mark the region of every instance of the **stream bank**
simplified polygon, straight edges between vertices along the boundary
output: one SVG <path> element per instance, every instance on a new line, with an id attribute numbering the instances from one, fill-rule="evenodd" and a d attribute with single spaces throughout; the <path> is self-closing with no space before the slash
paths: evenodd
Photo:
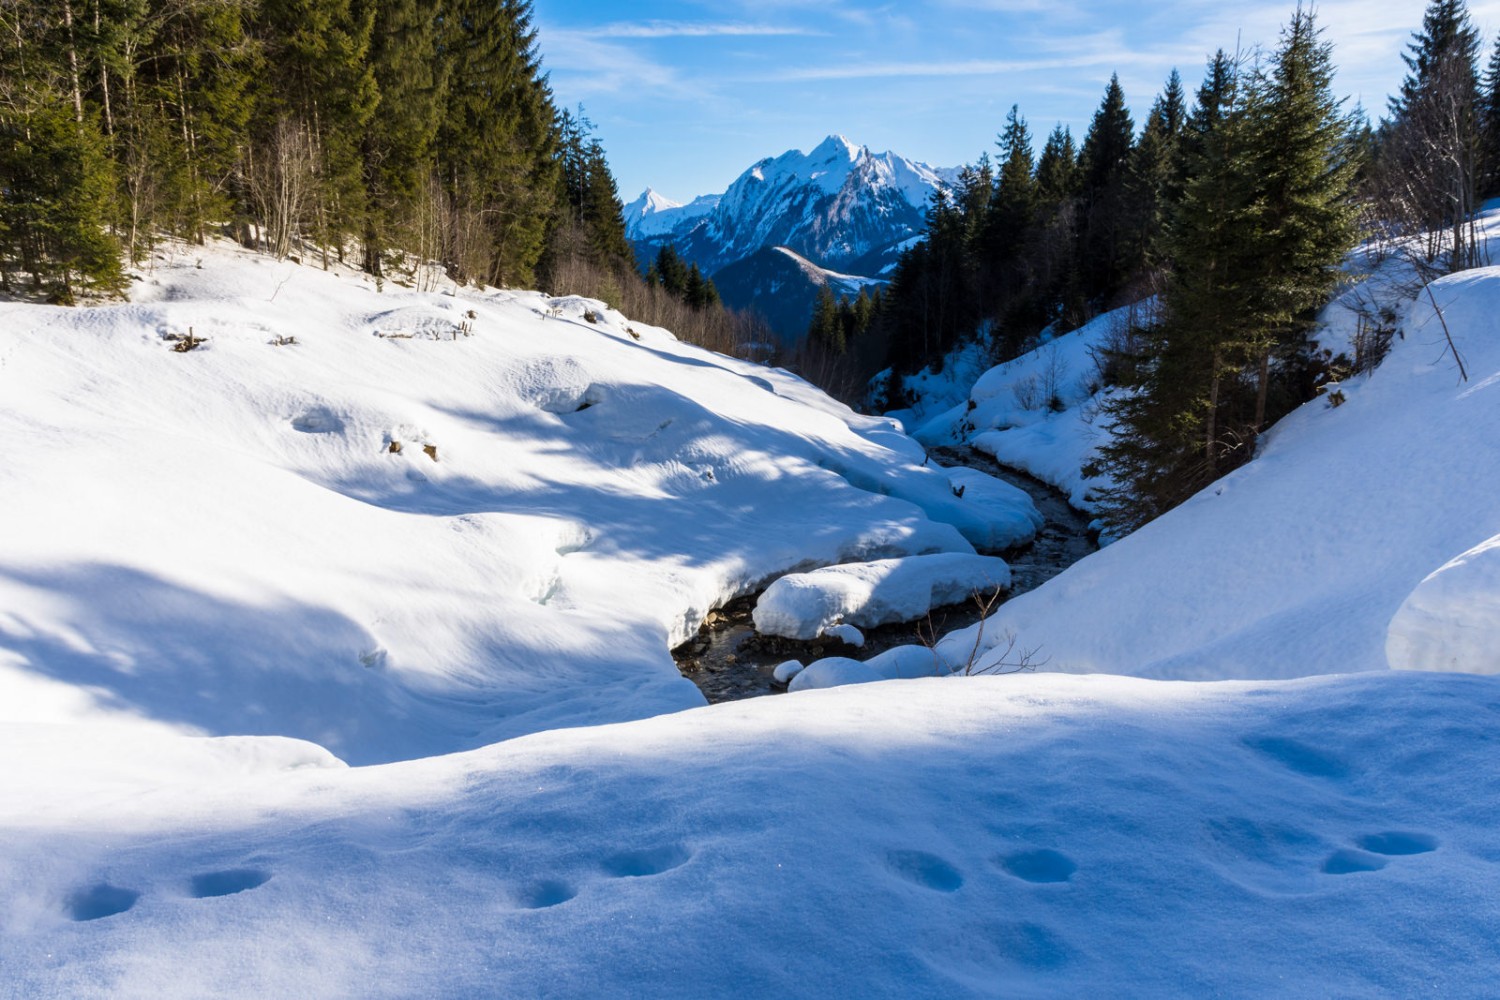
<path id="1" fill-rule="evenodd" d="M 865 630 L 865 645 L 857 648 L 827 637 L 805 642 L 757 634 L 750 618 L 759 594 L 742 596 L 710 614 L 697 634 L 671 652 L 682 673 L 699 687 L 711 704 L 781 692 L 771 675 L 777 665 L 787 659 L 809 660 L 834 655 L 864 660 L 894 646 L 926 642 L 952 631 L 970 626 L 982 618 L 981 599 L 935 609 L 922 619 Z M 965 466 L 987 473 L 1028 492 L 1045 521 L 1033 542 L 997 553 L 1010 563 L 1013 584 L 1003 597 L 1008 600 L 1039 586 L 1097 548 L 1097 540 L 1089 528 L 1089 517 L 1071 507 L 1062 492 L 1026 474 L 998 464 L 993 458 L 970 448 L 939 448 L 931 451 L 932 458 L 947 466 Z"/>

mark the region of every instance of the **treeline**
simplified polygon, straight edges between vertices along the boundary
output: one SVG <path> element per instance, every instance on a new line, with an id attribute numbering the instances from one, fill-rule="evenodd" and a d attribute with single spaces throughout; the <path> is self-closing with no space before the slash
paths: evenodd
<path id="1" fill-rule="evenodd" d="M 586 118 L 556 108 L 540 63 L 528 0 L 0 0 L 0 291 L 71 302 L 80 290 L 113 291 L 123 287 L 125 265 L 140 261 L 162 237 L 199 242 L 222 234 L 279 257 L 297 253 L 328 266 L 335 259 L 381 277 L 415 263 L 438 263 L 456 282 L 563 287 L 572 273 L 607 276 L 616 286 L 633 280 L 634 262 L 604 151 Z"/>

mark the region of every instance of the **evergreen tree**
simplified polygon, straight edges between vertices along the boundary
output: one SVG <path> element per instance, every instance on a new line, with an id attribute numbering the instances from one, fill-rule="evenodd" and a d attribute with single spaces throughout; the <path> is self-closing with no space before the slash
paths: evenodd
<path id="1" fill-rule="evenodd" d="M 559 198 L 558 116 L 540 64 L 530 0 L 449 0 L 442 19 L 441 48 L 444 96 L 436 159 L 454 218 L 453 231 L 467 236 L 453 242 L 449 264 L 461 278 L 499 285 L 524 285 L 533 282 L 553 225 Z"/>
<path id="2" fill-rule="evenodd" d="M 1121 365 L 1126 392 L 1116 395 L 1109 408 L 1118 432 L 1092 471 L 1109 471 L 1116 485 L 1104 491 L 1105 516 L 1117 527 L 1129 529 L 1175 505 L 1237 462 L 1245 460 L 1267 418 L 1300 402 L 1299 356 L 1313 312 L 1332 292 L 1341 262 L 1355 242 L 1350 126 L 1331 93 L 1332 57 L 1310 14 L 1299 8 L 1286 30 L 1269 71 L 1241 84 L 1216 60 L 1192 118 L 1200 125 L 1186 154 L 1189 181 L 1168 235 L 1174 266 L 1168 281 L 1164 315 L 1158 325 L 1137 332 L 1135 355 Z M 1283 387 L 1279 405 L 1272 407 L 1272 380 L 1279 374 Z"/>
<path id="3" fill-rule="evenodd" d="M 829 286 L 825 283 L 819 289 L 807 335 L 809 343 L 835 353 L 843 353 L 847 346 L 839 313 L 839 304 Z"/>
<path id="4" fill-rule="evenodd" d="M 1131 153 L 1126 181 L 1126 240 L 1125 255 L 1127 271 L 1159 267 L 1164 261 L 1164 221 L 1169 210 L 1183 195 L 1175 173 L 1177 150 L 1186 117 L 1186 109 L 1180 77 L 1174 69 L 1161 96 L 1154 103 L 1140 137 Z"/>
<path id="5" fill-rule="evenodd" d="M 1037 197 L 1047 204 L 1055 205 L 1078 194 L 1080 180 L 1076 152 L 1071 132 L 1059 123 L 1051 132 L 1038 160 L 1036 171 Z"/>
<path id="6" fill-rule="evenodd" d="M 1134 126 L 1117 76 L 1112 76 L 1104 97 L 1091 123 L 1080 156 L 1082 202 L 1081 206 L 1079 264 L 1085 294 L 1090 298 L 1108 296 L 1120 288 L 1128 276 L 1129 259 L 1125 253 L 1126 189 Z"/>
<path id="7" fill-rule="evenodd" d="M 1478 191 L 1481 198 L 1488 198 L 1500 194 L 1500 36 L 1497 37 L 1482 79 L 1478 117 L 1480 156 L 1480 176 Z"/>

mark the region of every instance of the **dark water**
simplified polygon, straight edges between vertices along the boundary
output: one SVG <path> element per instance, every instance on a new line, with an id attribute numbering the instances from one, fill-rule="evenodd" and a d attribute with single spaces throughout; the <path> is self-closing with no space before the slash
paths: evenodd
<path id="1" fill-rule="evenodd" d="M 972 625 L 983 616 L 979 600 L 942 608 L 915 622 L 888 625 L 864 631 L 866 643 L 859 649 L 828 638 L 807 642 L 757 634 L 750 619 L 758 594 L 744 596 L 711 614 L 697 635 L 672 651 L 681 672 L 696 683 L 710 702 L 732 701 L 781 691 L 771 676 L 776 665 L 788 659 L 810 660 L 837 655 L 864 660 L 894 646 L 933 641 L 945 633 Z M 932 458 L 946 466 L 964 465 L 987 473 L 1027 491 L 1046 521 L 1034 542 L 999 553 L 1012 567 L 1012 588 L 1003 595 L 1006 600 L 1039 586 L 1097 548 L 1096 540 L 1088 528 L 1089 518 L 1072 508 L 1062 493 L 1032 477 L 1000 465 L 987 455 L 965 448 L 934 449 Z"/>

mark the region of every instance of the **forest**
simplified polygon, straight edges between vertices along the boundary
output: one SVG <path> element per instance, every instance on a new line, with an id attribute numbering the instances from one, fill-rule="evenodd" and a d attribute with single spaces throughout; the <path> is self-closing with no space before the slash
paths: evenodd
<path id="1" fill-rule="evenodd" d="M 1473 218 L 1482 199 L 1500 193 L 1500 40 L 1480 72 L 1481 39 L 1462 0 L 1433 0 L 1404 55 L 1408 75 L 1378 124 L 1333 93 L 1334 56 L 1309 8 L 1297 8 L 1274 49 L 1215 53 L 1191 102 L 1174 70 L 1138 129 L 1117 78 L 1112 78 L 1080 144 L 1064 126 L 1053 128 L 1037 154 L 1030 124 L 1013 105 L 998 136 L 998 158 L 983 156 L 929 204 L 926 240 L 910 249 L 857 337 L 827 339 L 828 303 L 812 319 L 813 343 L 831 343 L 819 365 L 854 385 L 890 366 L 888 409 L 901 406 L 899 377 L 935 365 L 959 343 L 983 337 L 998 364 L 1037 346 L 1039 336 L 1067 332 L 1106 310 L 1138 303 L 1137 319 L 1099 362 L 1115 433 L 1088 471 L 1102 475 L 1101 507 L 1117 532 L 1138 527 L 1250 458 L 1262 430 L 1313 395 L 1322 381 L 1372 369 L 1388 344 L 1396 318 L 1371 306 L 1353 357 L 1329 357 L 1308 338 L 1315 317 L 1342 279 L 1342 264 L 1358 243 L 1407 257 L 1419 282 L 1482 263 Z"/>

